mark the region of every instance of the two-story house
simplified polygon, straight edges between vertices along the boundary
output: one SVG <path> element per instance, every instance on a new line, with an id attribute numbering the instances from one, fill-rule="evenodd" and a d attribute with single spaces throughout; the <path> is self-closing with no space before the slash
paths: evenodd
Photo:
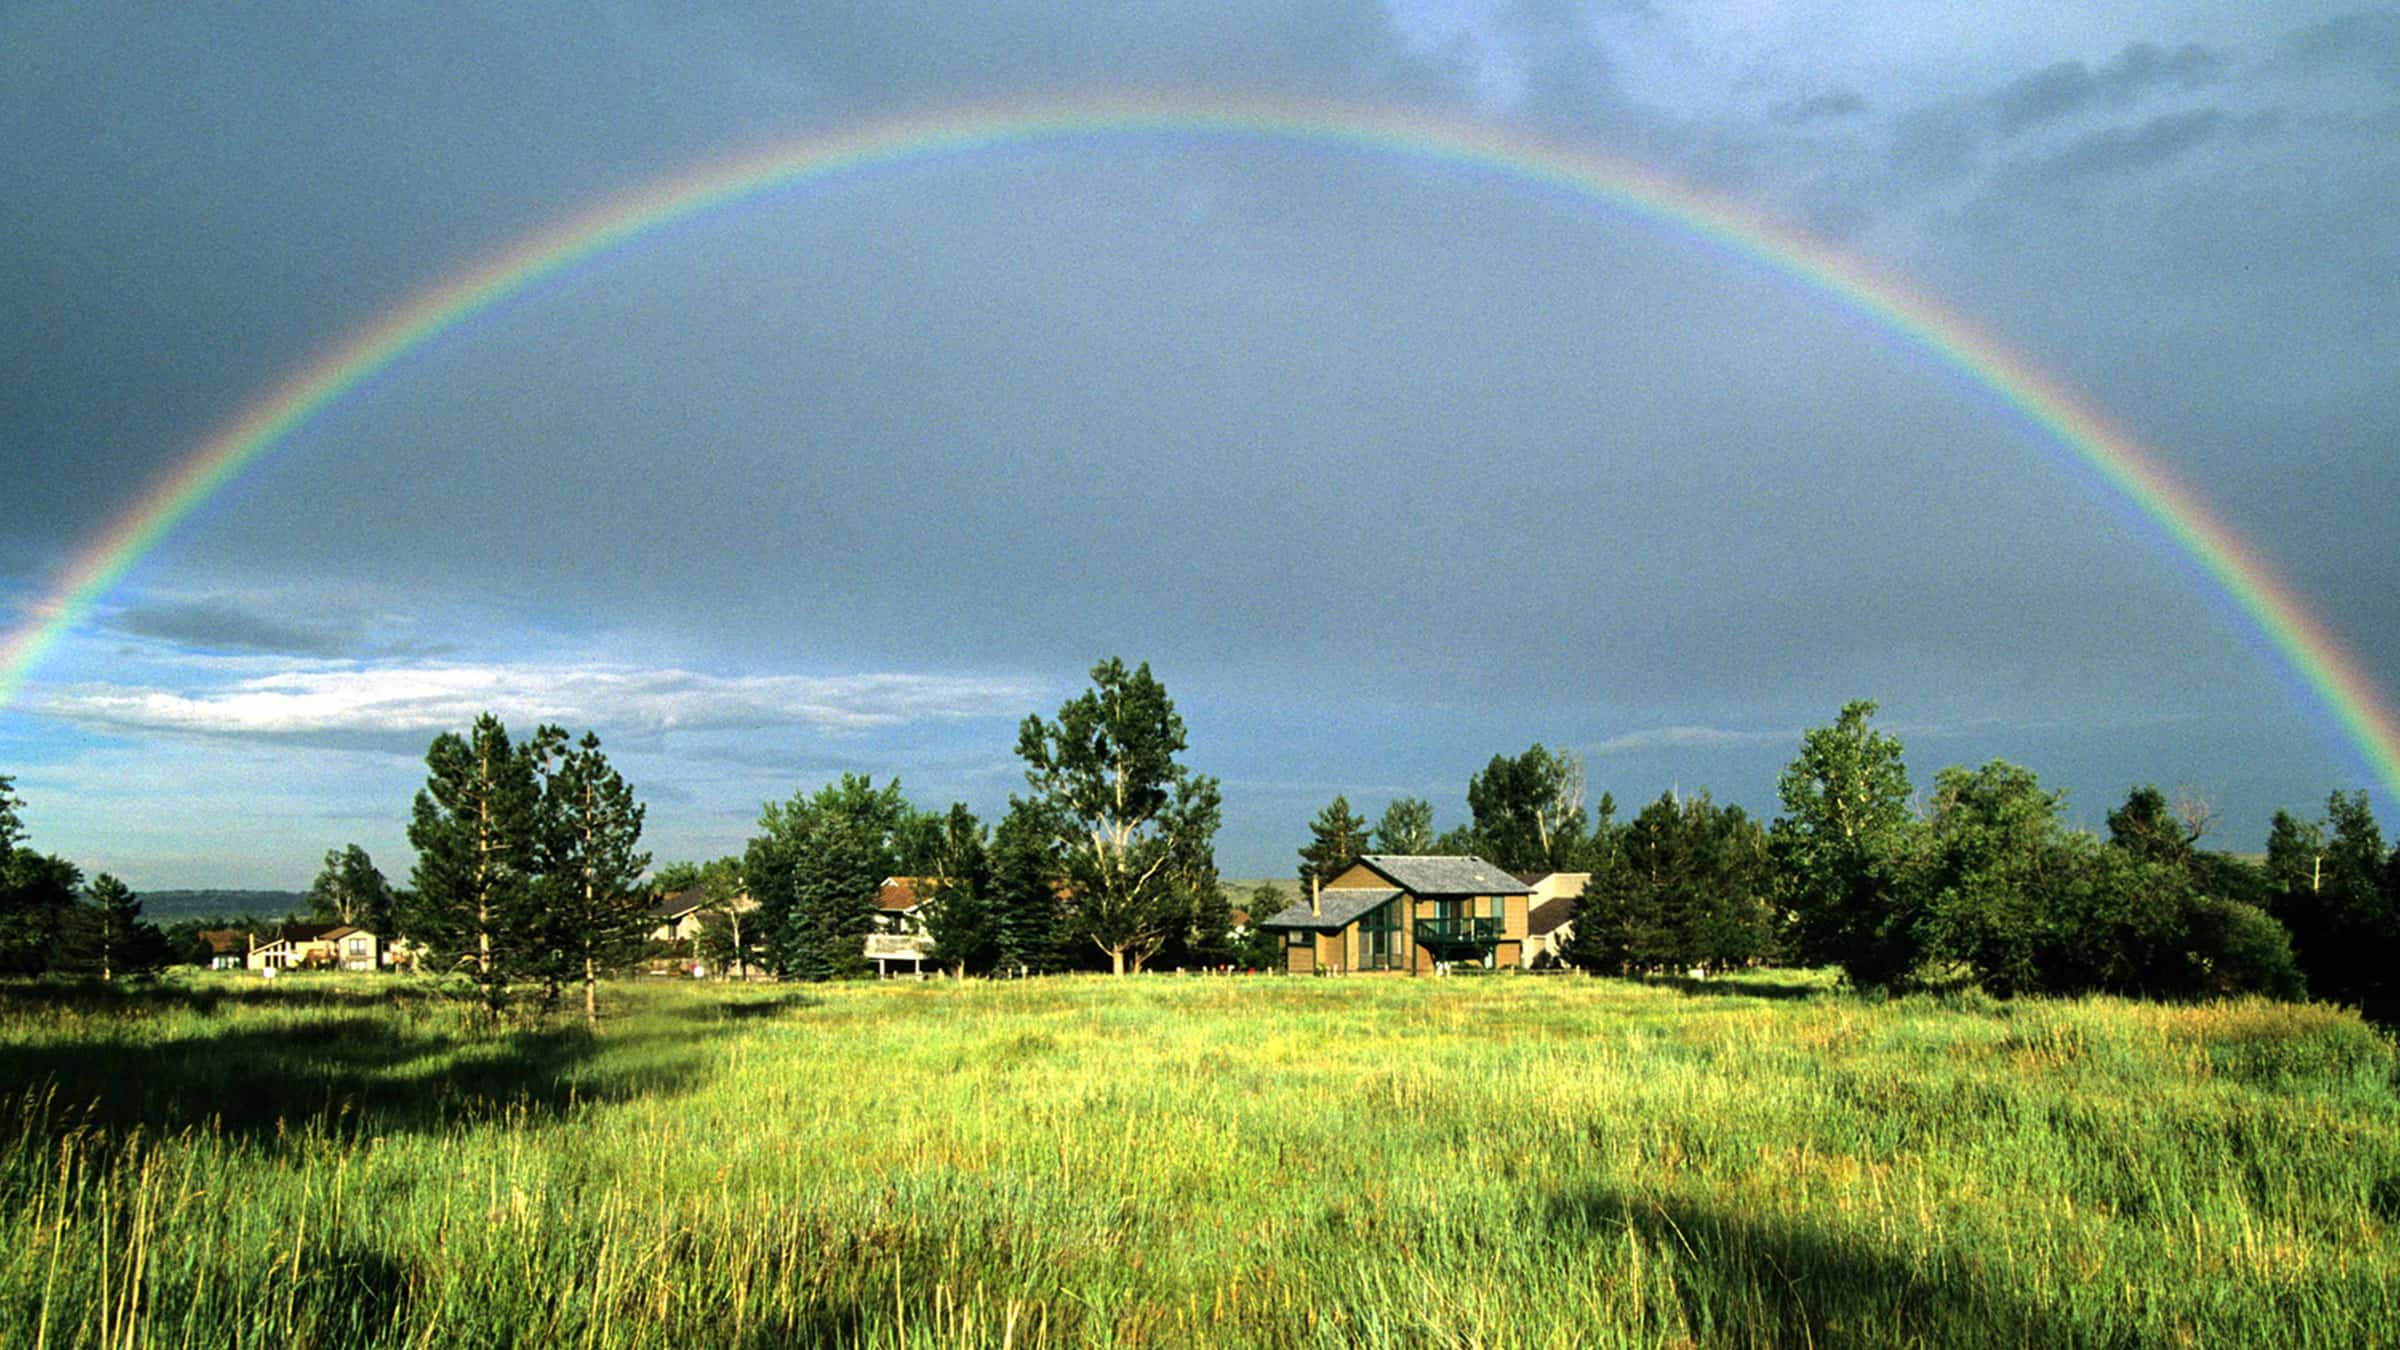
<path id="1" fill-rule="evenodd" d="M 1261 928 L 1284 933 L 1286 969 L 1294 974 L 1383 970 L 1423 973 L 1463 963 L 1492 968 L 1521 965 L 1528 931 L 1528 902 L 1534 890 L 1488 861 L 1472 856 L 1368 855 L 1322 885 L 1312 896 L 1261 922 Z"/>

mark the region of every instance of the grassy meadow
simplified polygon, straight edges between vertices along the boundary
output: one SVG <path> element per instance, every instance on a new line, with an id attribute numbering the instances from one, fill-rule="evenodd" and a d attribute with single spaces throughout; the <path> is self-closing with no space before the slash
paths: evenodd
<path id="1" fill-rule="evenodd" d="M 182 977 L 145 990 L 0 985 L 0 1345 L 27 1346 L 1038 1344 L 2369 1344 L 2400 1339 L 2400 1111 L 2392 1041 L 2345 1012 L 2259 1003 L 2193 1007 L 1926 998 L 1868 1005 L 1793 976 L 1670 988 L 1568 978 L 1151 978 L 744 988 L 625 983 L 605 990 L 618 1016 L 597 1038 L 565 1025 L 481 1036 L 461 1003 L 406 979 Z"/>

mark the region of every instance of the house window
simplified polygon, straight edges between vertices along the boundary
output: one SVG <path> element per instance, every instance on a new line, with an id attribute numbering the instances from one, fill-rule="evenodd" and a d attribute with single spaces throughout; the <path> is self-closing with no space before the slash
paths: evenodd
<path id="1" fill-rule="evenodd" d="M 1399 916 L 1400 901 L 1394 900 L 1372 911 L 1360 920 L 1361 964 L 1367 970 L 1389 970 L 1398 946 L 1396 935 L 1401 927 Z"/>

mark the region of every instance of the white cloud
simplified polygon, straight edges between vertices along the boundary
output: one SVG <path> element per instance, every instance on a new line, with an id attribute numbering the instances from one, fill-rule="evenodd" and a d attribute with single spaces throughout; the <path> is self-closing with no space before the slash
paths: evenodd
<path id="1" fill-rule="evenodd" d="M 1740 731 L 1701 725 L 1678 725 L 1632 732 L 1610 738 L 1593 747 L 1590 753 L 1596 757 L 1624 753 L 1636 753 L 1678 748 L 1738 748 L 1797 741 L 1800 733 L 1790 730 Z"/>
<path id="2" fill-rule="evenodd" d="M 281 671 L 212 688 L 183 690 L 92 682 L 33 692 L 26 699 L 30 711 L 88 726 L 212 736 L 269 737 L 428 732 L 462 728 L 487 709 L 514 723 L 551 721 L 623 732 L 796 726 L 825 731 L 860 731 L 915 722 L 1014 715 L 1036 705 L 1045 691 L 1036 682 L 1014 679 L 890 673 L 831 676 L 716 676 L 684 670 L 585 665 L 426 664 L 352 666 Z"/>

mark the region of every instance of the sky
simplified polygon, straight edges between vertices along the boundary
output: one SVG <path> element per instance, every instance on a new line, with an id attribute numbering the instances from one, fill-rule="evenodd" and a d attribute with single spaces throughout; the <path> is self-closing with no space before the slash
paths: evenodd
<path id="1" fill-rule="evenodd" d="M 427 742 L 480 713 L 594 730 L 649 807 L 647 843 L 659 861 L 739 852 L 765 804 L 854 771 L 996 818 L 1023 783 L 1016 725 L 1071 698 L 1103 657 L 1150 662 L 1189 724 L 1188 765 L 1223 780 L 1225 875 L 1287 874 L 1312 814 L 1339 792 L 1370 816 L 1406 794 L 1460 824 L 1469 774 L 1534 742 L 1574 752 L 1621 805 L 1704 788 L 1765 818 L 1803 730 L 1871 697 L 1923 787 L 1940 767 L 2006 757 L 2066 791 L 2069 820 L 2094 828 L 2135 783 L 2194 791 L 2218 811 L 2216 847 L 2260 849 L 2270 815 L 2364 787 L 2395 817 L 2368 759 L 2195 561 L 1976 382 L 1819 287 L 1612 204 L 1406 154 L 1195 133 L 1033 143 L 897 161 L 699 216 L 572 267 L 445 332 L 297 428 L 148 551 L 0 705 L 0 757 L 36 846 L 145 887 L 303 887 L 327 849 L 358 841 L 397 878 Z M 439 6 L 13 4 L 0 12 L 0 634 L 38 619 L 66 571 L 146 490 L 283 379 L 446 278 L 621 197 L 716 161 L 900 119 L 1076 99 L 1319 100 L 1616 160 L 1731 203 L 1937 301 L 2110 419 L 2253 547 L 2393 703 L 2400 680 L 2400 10 L 2297 1 L 2053 6 L 1282 1 L 1112 6 L 915 3 Z"/>

